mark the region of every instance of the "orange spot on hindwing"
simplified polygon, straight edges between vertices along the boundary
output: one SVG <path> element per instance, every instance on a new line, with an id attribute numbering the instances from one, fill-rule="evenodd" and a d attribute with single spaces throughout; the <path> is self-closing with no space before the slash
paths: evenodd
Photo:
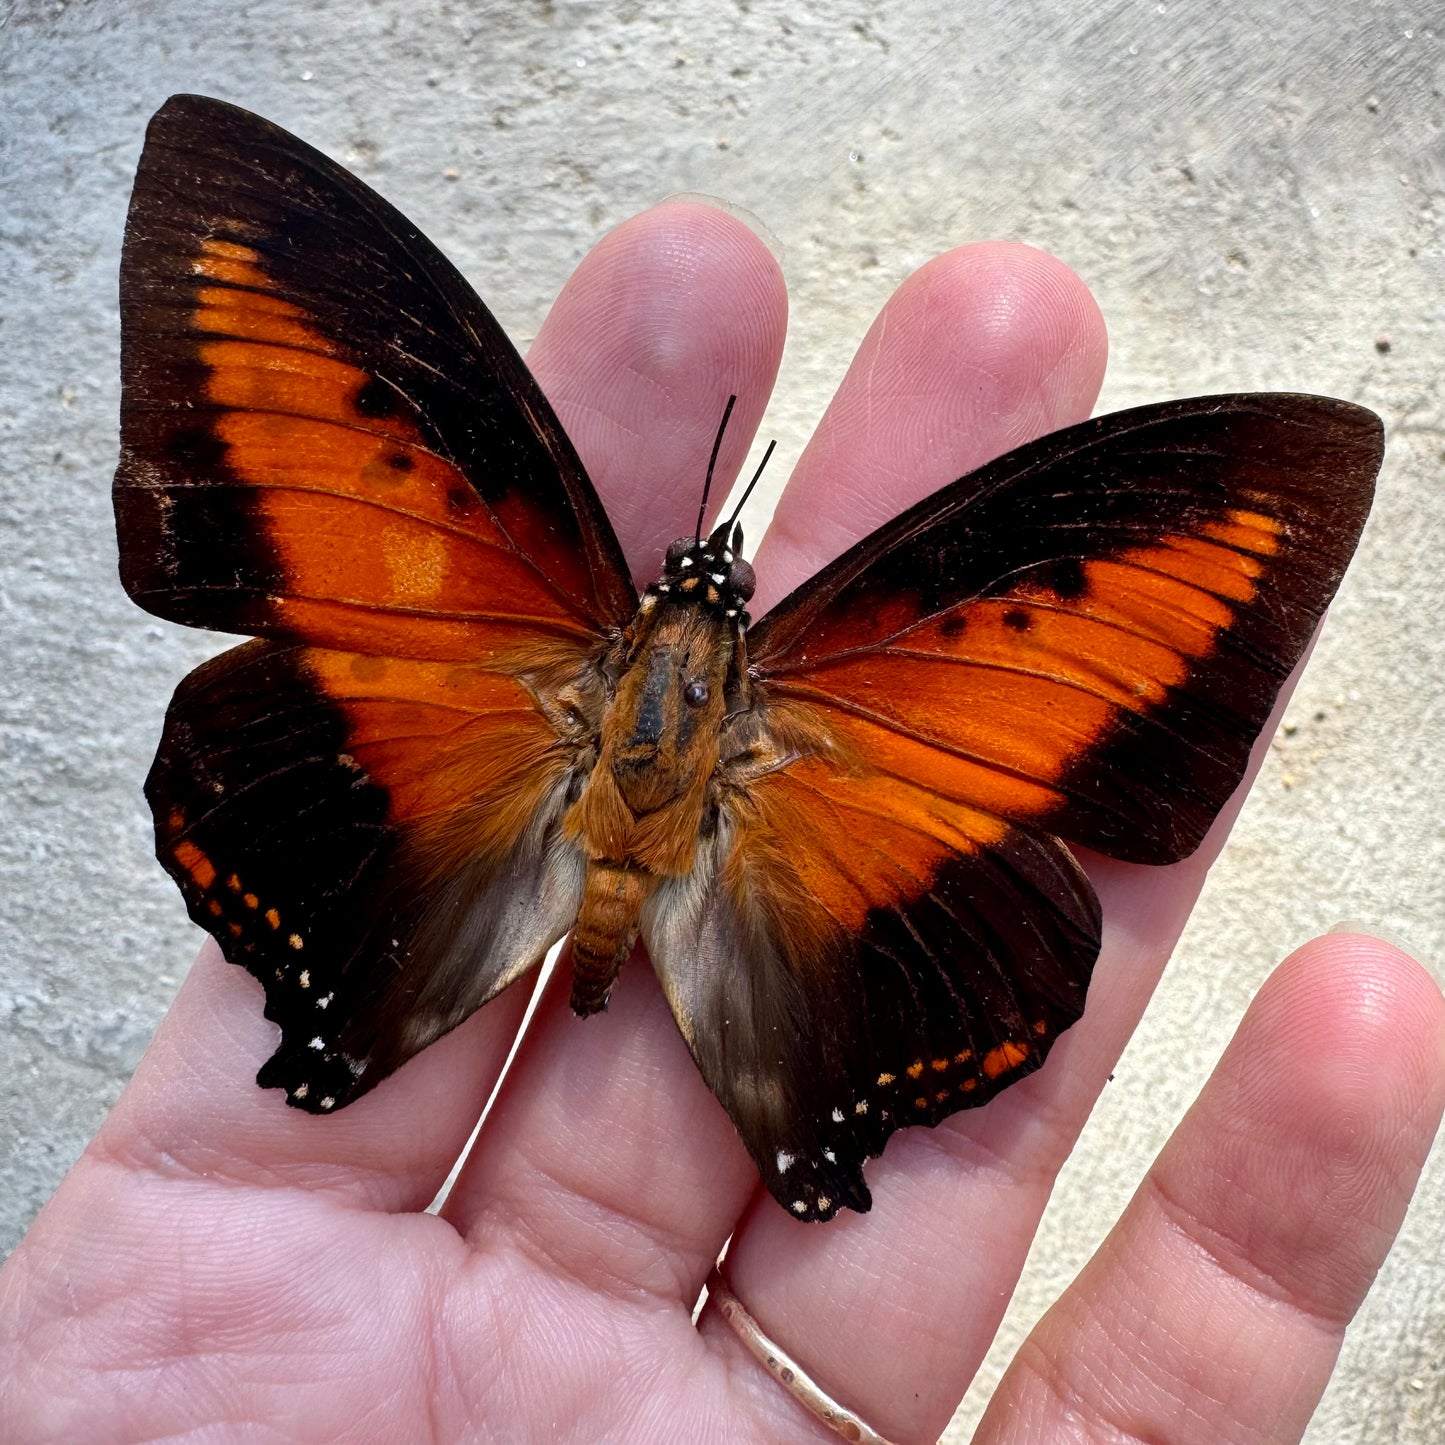
<path id="1" fill-rule="evenodd" d="M 190 877 L 200 891 L 205 894 L 212 888 L 217 876 L 217 870 L 201 849 L 191 842 L 182 840 L 173 846 L 172 855 L 180 866 Z"/>
<path id="2" fill-rule="evenodd" d="M 1022 1064 L 1031 1054 L 1031 1045 L 1012 1041 L 1007 1042 L 989 1051 L 983 1058 L 982 1065 L 984 1074 L 992 1080 Z"/>

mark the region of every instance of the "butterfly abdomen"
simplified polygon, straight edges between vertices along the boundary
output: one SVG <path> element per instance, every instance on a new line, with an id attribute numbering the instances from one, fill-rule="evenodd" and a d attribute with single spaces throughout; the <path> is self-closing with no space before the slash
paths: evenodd
<path id="1" fill-rule="evenodd" d="M 593 860 L 587 867 L 583 901 L 573 935 L 573 980 L 571 1006 L 578 1015 L 586 1016 L 604 1010 L 613 982 L 636 941 L 641 908 L 658 885 L 659 876 L 642 867 Z"/>

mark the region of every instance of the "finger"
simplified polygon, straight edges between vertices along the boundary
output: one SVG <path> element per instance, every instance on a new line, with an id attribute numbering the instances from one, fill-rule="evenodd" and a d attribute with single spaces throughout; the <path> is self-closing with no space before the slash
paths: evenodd
<path id="1" fill-rule="evenodd" d="M 478 1235 L 526 1231 L 572 1271 L 597 1273 L 600 1283 L 660 1281 L 690 1303 L 757 1181 L 756 1170 L 700 1081 L 651 975 L 632 966 L 620 979 L 607 1015 L 581 1023 L 567 1016 L 565 986 L 546 999 L 484 1134 L 483 1147 L 455 1197 L 452 1218 Z M 1052 308 L 1070 288 L 1059 281 L 1059 264 L 1021 247 L 966 248 L 939 259 L 903 287 L 874 328 L 808 456 L 829 455 L 831 422 L 874 376 L 899 374 L 921 352 L 933 356 L 941 396 L 983 385 L 969 349 L 954 339 L 980 329 L 1000 353 L 1004 343 L 994 335 L 1001 291 L 1016 301 L 1009 311 L 1022 332 L 1012 343 L 1041 388 L 1068 390 L 1067 402 L 1053 395 L 1031 407 L 1039 418 L 1087 412 L 1097 372 L 1073 358 L 1079 347 L 1098 358 L 1102 344 L 1096 332 L 1060 323 Z M 859 440 L 835 510 L 861 528 L 869 511 L 855 493 L 887 494 L 910 469 L 927 463 L 933 480 L 954 476 L 967 462 L 939 461 L 909 433 L 913 450 L 901 458 L 899 437 L 882 427 Z M 1000 383 L 999 410 L 1007 437 L 990 433 L 988 398 L 977 400 L 969 445 L 986 455 L 1013 440 L 1012 417 L 1022 404 L 1012 373 Z M 798 483 L 817 498 L 818 472 L 801 466 Z"/>
<path id="2" fill-rule="evenodd" d="M 694 203 L 669 202 L 621 225 L 591 252 L 553 306 L 527 359 L 588 469 L 639 581 L 653 581 L 668 542 L 694 527 L 710 450 L 730 394 L 739 398 L 720 449 L 710 511 L 716 511 L 743 461 L 772 391 L 786 327 L 786 292 L 777 262 L 753 231 L 723 211 Z"/>
<path id="3" fill-rule="evenodd" d="M 645 549 L 654 530 L 670 540 L 687 510 L 695 511 L 711 443 L 730 386 L 741 395 L 721 468 L 737 467 L 768 396 L 781 348 L 785 304 L 776 269 L 762 244 L 738 223 L 710 207 L 671 205 L 646 214 L 604 238 L 563 292 L 536 345 L 539 378 L 552 391 L 586 463 L 621 511 L 623 545 Z M 138 1167 L 193 1170 L 223 1177 L 287 1181 L 357 1193 L 379 1208 L 414 1209 L 428 1204 L 469 1136 L 510 1048 L 526 1001 L 525 985 L 505 994 L 351 1107 L 319 1118 L 286 1107 L 280 1094 L 255 1087 L 255 1070 L 274 1048 L 276 1029 L 262 1017 L 261 988 L 208 945 L 94 1149 Z M 643 499 L 631 506 L 629 486 Z"/>
<path id="4" fill-rule="evenodd" d="M 1266 984 L 1202 1095 L 1171 1139 L 1125 1214 L 1081 1276 L 1038 1325 L 998 1388 L 976 1438 L 980 1442 L 1113 1438 L 1282 1445 L 1299 1439 L 1333 1368 L 1343 1334 L 1394 1240 L 1445 1103 L 1445 1005 L 1430 978 L 1403 954 L 1371 938 L 1332 936 L 1301 948 Z"/>

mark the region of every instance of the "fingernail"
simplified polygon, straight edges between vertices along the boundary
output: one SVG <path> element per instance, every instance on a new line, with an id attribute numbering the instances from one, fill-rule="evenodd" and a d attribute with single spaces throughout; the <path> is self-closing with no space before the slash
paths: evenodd
<path id="1" fill-rule="evenodd" d="M 719 210 L 739 221 L 760 238 L 781 266 L 786 258 L 782 242 L 756 214 L 744 207 L 711 194 L 699 192 L 680 192 L 663 197 L 662 205 L 674 202 L 701 205 Z"/>
<path id="2" fill-rule="evenodd" d="M 1395 931 L 1353 920 L 1343 920 L 1331 926 L 1326 932 L 1332 935 L 1343 934 L 1364 936 L 1381 941 L 1415 957 L 1414 950 L 1408 941 L 1398 935 Z"/>

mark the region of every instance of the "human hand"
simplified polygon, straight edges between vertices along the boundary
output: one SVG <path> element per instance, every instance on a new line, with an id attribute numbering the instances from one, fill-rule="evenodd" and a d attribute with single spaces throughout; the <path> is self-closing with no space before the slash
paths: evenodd
<path id="1" fill-rule="evenodd" d="M 120 1104 L 6 1268 L 0 1306 L 6 1440 L 103 1443 L 164 1438 L 313 1441 L 834 1439 L 752 1360 L 711 1307 L 694 1327 L 692 1307 L 725 1239 L 730 1288 L 818 1382 L 895 1441 L 931 1440 L 942 1428 L 991 1339 L 1056 1174 L 1148 998 L 1228 824 L 1223 822 L 1196 856 L 1165 870 L 1086 860 L 1104 906 L 1105 940 L 1084 1019 L 1057 1044 L 1046 1067 L 982 1109 L 897 1136 L 869 1170 L 873 1213 L 799 1225 L 759 1189 L 755 1168 L 695 1070 L 649 970 L 625 969 L 606 1016 L 582 1023 L 568 1012 L 566 980 L 549 989 L 476 1147 L 439 1217 L 424 1212 L 463 1147 L 505 1059 L 526 999 L 513 989 L 342 1114 L 312 1118 L 250 1082 L 275 1041 L 254 982 L 207 946 Z M 1445 1008 L 1432 982 L 1398 951 L 1366 938 L 1333 936 L 1300 949 L 1265 987 L 1217 1072 L 1095 1260 L 1039 1327 L 997 1393 L 980 1439 L 1047 1442 L 1118 1435 L 1188 1441 L 1297 1439 L 1324 1385 L 1342 1332 L 1392 1239 L 1441 1111 Z M 1019 247 L 979 245 L 941 257 L 905 284 L 869 337 L 796 473 L 758 556 L 755 615 L 880 520 L 993 454 L 1088 414 L 1103 370 L 1103 325 L 1080 282 L 1048 257 Z M 735 471 L 778 367 L 786 306 L 776 266 L 752 235 L 716 211 L 669 205 L 611 234 L 581 267 L 540 334 L 530 360 L 600 488 L 627 552 L 644 573 L 691 519 L 723 388 L 742 398 L 722 466 Z"/>

